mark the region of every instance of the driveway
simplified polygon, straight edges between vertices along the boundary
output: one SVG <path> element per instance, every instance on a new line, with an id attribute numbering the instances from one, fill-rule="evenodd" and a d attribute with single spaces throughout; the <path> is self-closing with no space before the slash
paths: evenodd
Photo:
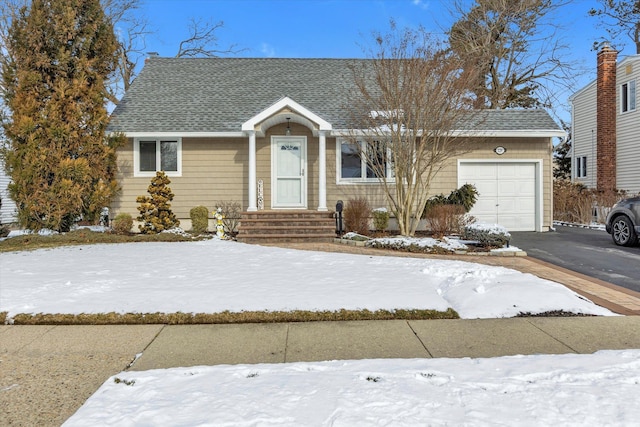
<path id="1" fill-rule="evenodd" d="M 525 250 L 529 256 L 602 280 L 636 291 L 640 292 L 640 246 L 628 247 L 622 247 L 614 245 L 610 235 L 604 231 L 575 227 L 557 226 L 555 231 L 543 233 L 529 232 L 512 232 L 511 244 Z"/>

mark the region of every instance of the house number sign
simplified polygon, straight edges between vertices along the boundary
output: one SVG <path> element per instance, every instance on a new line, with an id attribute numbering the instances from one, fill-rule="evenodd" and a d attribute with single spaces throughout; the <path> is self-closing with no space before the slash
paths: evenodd
<path id="1" fill-rule="evenodd" d="M 497 146 L 494 150 L 495 153 L 499 155 L 506 153 L 506 148 L 502 146 Z"/>

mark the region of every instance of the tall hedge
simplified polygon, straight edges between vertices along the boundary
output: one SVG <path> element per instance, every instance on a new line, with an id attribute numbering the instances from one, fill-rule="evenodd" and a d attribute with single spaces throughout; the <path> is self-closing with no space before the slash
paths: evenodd
<path id="1" fill-rule="evenodd" d="M 78 217 L 97 221 L 103 207 L 108 206 L 117 191 L 115 153 L 121 138 L 107 139 L 105 133 L 108 117 L 106 106 L 106 81 L 115 69 L 117 61 L 117 40 L 110 20 L 106 17 L 99 0 L 31 0 L 29 7 L 23 7 L 9 29 L 5 47 L 7 60 L 2 63 L 3 98 L 9 114 L 3 125 L 7 141 L 5 153 L 5 167 L 13 182 L 9 185 L 9 191 L 17 206 L 19 223 L 24 227 L 35 230 L 46 228 L 66 232 Z"/>

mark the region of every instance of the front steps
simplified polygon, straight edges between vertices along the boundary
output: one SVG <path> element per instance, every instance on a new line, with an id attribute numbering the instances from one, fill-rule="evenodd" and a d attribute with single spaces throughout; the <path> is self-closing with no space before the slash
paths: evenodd
<path id="1" fill-rule="evenodd" d="M 322 212 L 307 210 L 265 210 L 254 212 L 243 212 L 238 230 L 237 241 L 248 243 L 308 242 L 331 242 L 335 237 L 335 220 L 332 212 Z"/>

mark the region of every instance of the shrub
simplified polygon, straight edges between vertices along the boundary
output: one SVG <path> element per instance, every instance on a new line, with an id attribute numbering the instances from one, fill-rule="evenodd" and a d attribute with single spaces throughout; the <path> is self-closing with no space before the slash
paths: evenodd
<path id="1" fill-rule="evenodd" d="M 372 211 L 374 228 L 376 231 L 381 232 L 385 231 L 388 227 L 389 220 L 390 216 L 386 208 L 377 208 Z"/>
<path id="2" fill-rule="evenodd" d="M 466 213 L 468 213 L 475 204 L 477 200 L 478 193 L 476 187 L 471 184 L 465 184 L 457 189 L 452 191 L 448 197 L 448 202 L 455 205 L 460 205 L 464 207 Z"/>
<path id="3" fill-rule="evenodd" d="M 430 207 L 426 215 L 433 237 L 440 238 L 447 234 L 460 234 L 463 228 L 468 221 L 464 206 L 453 204 L 441 204 Z"/>
<path id="4" fill-rule="evenodd" d="M 345 226 L 347 230 L 355 232 L 359 234 L 365 235 L 369 234 L 369 215 L 371 211 L 368 202 L 366 198 L 360 197 L 361 198 L 349 199 L 343 211 Z"/>
<path id="5" fill-rule="evenodd" d="M 423 214 L 423 218 L 427 218 L 431 209 L 436 206 L 443 205 L 458 205 L 464 208 L 464 213 L 468 213 L 471 209 L 477 200 L 477 196 L 479 195 L 475 186 L 471 184 L 465 184 L 459 188 L 454 190 L 447 196 L 440 194 L 432 197 L 427 200 Z"/>
<path id="6" fill-rule="evenodd" d="M 192 231 L 197 234 L 202 234 L 207 232 L 208 226 L 208 216 L 209 212 L 207 207 L 203 206 L 196 206 L 190 210 L 190 216 L 192 224 Z"/>
<path id="7" fill-rule="evenodd" d="M 582 183 L 573 183 L 567 180 L 556 180 L 554 183 L 554 219 L 561 221 L 581 223 L 589 223 L 592 219 L 592 209 L 593 201 L 589 190 Z"/>
<path id="8" fill-rule="evenodd" d="M 224 215 L 223 222 L 225 229 L 226 233 L 233 235 L 237 234 L 237 229 L 240 222 L 242 209 L 240 203 L 235 201 L 219 201 L 216 205 L 217 207 L 222 209 L 222 214 Z"/>
<path id="9" fill-rule="evenodd" d="M 112 220 L 112 228 L 113 232 L 120 235 L 124 235 L 129 234 L 133 225 L 133 219 L 131 215 L 127 213 L 120 213 Z"/>
<path id="10" fill-rule="evenodd" d="M 554 193 L 554 220 L 584 224 L 590 224 L 594 219 L 598 222 L 604 222 L 608 213 L 613 205 L 626 196 L 626 192 L 619 190 L 602 190 L 590 189 L 581 183 L 573 183 L 567 180 L 556 180 L 553 185 Z"/>
<path id="11" fill-rule="evenodd" d="M 171 209 L 170 201 L 173 200 L 174 195 L 168 185 L 171 181 L 163 171 L 159 171 L 152 180 L 148 190 L 149 196 L 140 196 L 135 200 L 141 205 L 137 208 L 140 213 L 138 220 L 143 223 L 138 227 L 143 234 L 155 234 L 179 226 L 179 221 L 175 216 Z"/>
<path id="12" fill-rule="evenodd" d="M 505 228 L 498 225 L 494 225 L 479 223 L 465 225 L 463 236 L 464 240 L 471 240 L 478 241 L 479 245 L 487 248 L 492 247 L 502 247 L 509 243 L 511 236 Z"/>

